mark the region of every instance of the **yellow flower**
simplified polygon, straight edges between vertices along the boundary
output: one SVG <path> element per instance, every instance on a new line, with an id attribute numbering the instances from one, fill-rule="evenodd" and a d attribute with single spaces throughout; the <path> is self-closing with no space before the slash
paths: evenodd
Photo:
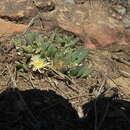
<path id="1" fill-rule="evenodd" d="M 37 56 L 33 56 L 31 59 L 31 61 L 30 65 L 33 65 L 33 70 L 35 71 L 40 69 L 44 67 L 45 63 L 45 61 L 39 57 L 41 56 L 39 55 L 35 55 Z"/>

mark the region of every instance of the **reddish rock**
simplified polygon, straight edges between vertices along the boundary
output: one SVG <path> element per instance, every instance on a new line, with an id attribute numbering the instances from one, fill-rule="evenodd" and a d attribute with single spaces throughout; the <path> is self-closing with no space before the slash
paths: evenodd
<path id="1" fill-rule="evenodd" d="M 33 1 L 34 0 L 0 0 L 0 19 L 1 17 L 0 22 L 0 35 L 7 34 L 12 34 L 18 32 L 20 32 L 24 30 L 26 26 L 22 24 L 16 24 L 12 21 L 16 21 L 18 23 L 23 23 L 22 20 L 25 21 L 30 21 L 30 19 L 38 13 L 38 11 L 36 7 L 34 6 Z"/>
<path id="2" fill-rule="evenodd" d="M 11 34 L 18 32 L 20 32 L 25 31 L 23 30 L 27 27 L 25 25 L 12 23 L 13 22 L 8 22 L 2 19 L 0 19 L 0 35 Z"/>
<path id="3" fill-rule="evenodd" d="M 125 35 L 125 24 L 121 21 L 124 19 L 126 11 L 122 14 L 117 13 L 111 9 L 112 7 L 111 3 L 108 3 L 108 1 L 100 0 L 90 0 L 92 1 L 87 1 L 87 2 L 81 5 L 77 5 L 72 3 L 64 2 L 58 2 L 56 5 L 56 11 L 50 12 L 52 13 L 46 13 L 48 14 L 43 13 L 43 17 L 53 19 L 53 21 L 57 21 L 57 25 L 64 29 L 65 30 L 72 32 L 80 36 L 84 41 L 86 47 L 93 49 L 105 47 L 114 43 L 120 44 L 124 44 L 124 45 L 128 44 L 128 41 Z"/>
<path id="4" fill-rule="evenodd" d="M 52 1 L 50 4 L 49 0 L 42 0 L 41 2 L 38 0 L 0 0 L 0 19 L 1 17 L 0 22 L 0 35 L 7 34 L 12 34 L 14 33 L 23 31 L 26 27 L 26 25 L 20 24 L 15 24 L 15 22 L 20 23 L 28 24 L 32 18 L 38 14 L 38 8 L 43 9 L 42 11 L 46 10 L 44 8 L 48 7 L 51 8 L 50 5 L 51 7 Z"/>
<path id="5" fill-rule="evenodd" d="M 115 43 L 120 44 L 124 44 L 124 45 L 128 44 L 125 40 L 125 36 L 121 36 L 119 35 L 124 35 L 124 30 L 121 26 L 120 28 L 120 24 L 118 28 L 111 28 L 109 25 L 105 24 L 107 25 L 97 24 L 91 24 L 87 25 L 87 23 L 84 27 L 85 30 L 83 35 L 85 36 L 85 35 L 89 38 L 84 37 L 86 42 L 85 41 L 85 46 L 92 49 L 100 48 L 105 47 L 107 46 Z"/>

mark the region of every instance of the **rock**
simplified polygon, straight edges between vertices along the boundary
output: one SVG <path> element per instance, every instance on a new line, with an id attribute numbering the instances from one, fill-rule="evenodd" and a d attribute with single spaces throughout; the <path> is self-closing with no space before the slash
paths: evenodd
<path id="1" fill-rule="evenodd" d="M 0 0 L 0 31 L 0 35 L 8 34 L 12 34 L 14 33 L 23 31 L 28 23 L 30 22 L 30 20 L 38 14 L 39 10 L 44 11 L 48 9 L 52 9 L 52 0 Z M 23 24 L 20 24 L 21 23 Z"/>
<path id="2" fill-rule="evenodd" d="M 0 19 L 0 35 L 12 34 L 17 32 L 21 32 L 25 30 L 24 29 L 27 27 L 25 25 L 12 23 L 13 22 L 8 22 L 2 19 Z"/>
<path id="3" fill-rule="evenodd" d="M 108 2 L 110 0 L 93 0 L 89 1 L 87 0 L 85 3 L 81 4 L 76 4 L 75 5 L 74 0 L 68 1 L 70 0 L 18 0 L 20 1 L 12 0 L 0 0 L 0 18 L 2 18 L 11 21 L 17 21 L 25 19 L 25 20 L 30 19 L 34 16 L 40 12 L 41 12 L 44 22 L 44 19 L 51 19 L 51 21 L 63 29 L 74 33 L 77 35 L 79 35 L 84 42 L 84 45 L 89 48 L 93 49 L 105 47 L 114 43 L 124 44 L 128 44 L 128 40 L 125 34 L 125 24 L 123 23 L 130 23 L 130 19 L 128 19 L 125 16 L 127 12 L 126 12 L 125 8 L 119 7 L 121 8 L 116 8 L 116 12 L 112 10 L 112 4 Z M 2 27 L 1 28 L 1 32 L 2 34 L 20 31 L 22 31 L 24 27 L 24 25 L 18 25 L 8 22 L 2 21 L 2 24 L 6 24 L 7 25 L 7 29 Z M 122 20 L 125 18 L 127 19 L 125 21 Z M 16 27 L 16 30 L 13 28 Z M 8 28 L 11 28 L 10 31 Z M 127 24 L 127 28 L 129 25 Z M 11 25 L 11 27 L 8 26 Z M 8 30 L 9 32 L 6 31 Z"/>
<path id="4" fill-rule="evenodd" d="M 35 6 L 36 7 L 40 10 L 38 11 L 44 11 L 42 12 L 49 11 L 50 11 L 54 9 L 55 8 L 55 4 L 54 0 L 33 0 L 33 2 Z"/>
<path id="5" fill-rule="evenodd" d="M 37 10 L 35 6 L 34 5 L 32 0 L 0 0 L 0 17 L 2 18 L 6 18 L 10 20 L 14 20 L 14 21 L 19 19 L 28 18 L 36 15 L 37 14 Z"/>
<path id="6" fill-rule="evenodd" d="M 109 1 L 97 0 L 92 0 L 90 1 L 86 1 L 84 4 L 80 5 L 72 4 L 74 3 L 58 2 L 56 5 L 56 10 L 52 12 L 48 13 L 43 13 L 43 18 L 47 18 L 54 19 L 51 21 L 57 21 L 57 25 L 65 30 L 72 32 L 80 36 L 84 41 L 86 47 L 93 49 L 105 47 L 114 43 L 125 44 L 125 45 L 128 44 L 128 41 L 125 35 L 125 24 L 123 24 L 122 20 L 125 16 L 124 12 L 123 11 L 123 16 L 118 13 L 120 12 L 113 11 L 111 3 L 107 2 Z"/>

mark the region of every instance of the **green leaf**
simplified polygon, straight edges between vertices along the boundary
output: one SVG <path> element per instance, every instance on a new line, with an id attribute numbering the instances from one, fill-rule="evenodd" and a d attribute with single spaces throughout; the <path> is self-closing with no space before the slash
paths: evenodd
<path id="1" fill-rule="evenodd" d="M 89 68 L 85 66 L 81 68 L 76 76 L 82 78 L 87 77 L 91 72 L 92 74 L 93 70 L 92 68 Z"/>
<path id="2" fill-rule="evenodd" d="M 41 43 L 44 43 L 44 38 L 43 37 L 38 35 L 35 39 L 36 43 L 39 45 L 41 45 Z"/>
<path id="3" fill-rule="evenodd" d="M 82 67 L 77 66 L 77 67 L 71 69 L 69 73 L 71 76 L 76 76 L 81 68 Z"/>
<path id="4" fill-rule="evenodd" d="M 30 45 L 26 46 L 22 46 L 22 50 L 23 49 L 25 53 L 33 53 L 35 50 L 35 48 L 34 48 Z"/>
<path id="5" fill-rule="evenodd" d="M 28 72 L 29 70 L 26 64 L 18 62 L 16 62 L 16 68 L 21 72 Z"/>
<path id="6" fill-rule="evenodd" d="M 45 58 L 47 55 L 47 51 L 51 43 L 49 42 L 44 42 L 41 48 L 41 54 L 40 54 L 42 58 Z"/>
<path id="7" fill-rule="evenodd" d="M 69 43 L 65 45 L 66 49 L 68 47 L 74 47 L 76 45 L 77 41 L 77 39 L 69 41 Z"/>
<path id="8" fill-rule="evenodd" d="M 26 34 L 27 45 L 32 45 L 34 41 L 35 41 L 37 36 L 38 36 L 38 34 L 34 32 L 31 32 Z"/>
<path id="9" fill-rule="evenodd" d="M 86 57 L 88 53 L 86 49 L 82 47 L 81 47 L 77 49 L 73 55 L 74 55 L 74 59 L 73 63 L 76 64 L 81 64 Z"/>
<path id="10" fill-rule="evenodd" d="M 70 49 L 68 53 L 64 59 L 66 60 L 64 60 L 65 64 L 66 65 L 71 65 L 76 66 L 82 63 L 85 58 L 86 57 L 88 52 L 87 51 L 87 50 L 82 47 L 81 47 L 77 49 Z"/>
<path id="11" fill-rule="evenodd" d="M 54 58 L 56 54 L 57 50 L 57 48 L 55 48 L 52 44 L 48 49 L 48 54 L 50 58 Z"/>
<path id="12" fill-rule="evenodd" d="M 16 37 L 12 40 L 13 42 L 16 47 L 20 47 L 22 45 L 22 41 L 20 37 Z"/>

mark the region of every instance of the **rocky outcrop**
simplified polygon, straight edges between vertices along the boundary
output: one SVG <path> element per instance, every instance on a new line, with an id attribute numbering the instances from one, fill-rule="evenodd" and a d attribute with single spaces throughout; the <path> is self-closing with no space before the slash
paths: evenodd
<path id="1" fill-rule="evenodd" d="M 48 13 L 43 13 L 43 15 L 42 15 L 44 19 L 49 18 L 54 20 L 52 21 L 57 21 L 57 25 L 59 26 L 65 30 L 72 32 L 80 36 L 83 40 L 85 44 L 84 45 L 89 48 L 93 49 L 105 47 L 114 43 L 126 45 L 129 44 L 128 40 L 125 34 L 125 24 L 122 22 L 125 17 L 126 19 L 126 12 L 124 12 L 124 8 L 123 7 L 119 10 L 115 8 L 115 10 L 112 9 L 112 4 L 107 1 L 99 0 L 91 0 L 81 5 L 77 5 L 73 3 L 65 2 L 61 2 L 57 3 L 55 11 Z M 118 11 L 123 11 L 123 14 L 119 14 L 121 13 Z"/>
<path id="2" fill-rule="evenodd" d="M 21 0 L 15 1 L 17 0 L 0 0 L 0 18 L 5 19 L 11 21 L 15 21 L 15 23 L 8 22 L 1 20 L 0 24 L 4 26 L 4 28 L 0 26 L 0 30 L 1 34 L 18 32 L 22 31 L 25 27 L 25 25 L 14 24 L 17 23 L 23 23 L 20 21 L 28 20 L 35 16 L 40 12 L 41 13 L 41 17 L 44 21 L 49 19 L 55 24 L 65 30 L 68 31 L 75 33 L 77 35 L 79 35 L 84 42 L 86 47 L 93 49 L 105 47 L 114 43 L 125 44 L 129 44 L 128 39 L 125 34 L 126 23 L 127 23 L 127 27 L 129 27 L 130 15 L 127 15 L 127 13 L 126 9 L 122 6 L 117 6 L 112 9 L 113 5 L 108 1 L 110 0 L 96 0 L 86 1 L 85 3 L 81 4 L 75 4 L 73 0 Z M 125 21 L 123 20 L 126 19 Z"/>

